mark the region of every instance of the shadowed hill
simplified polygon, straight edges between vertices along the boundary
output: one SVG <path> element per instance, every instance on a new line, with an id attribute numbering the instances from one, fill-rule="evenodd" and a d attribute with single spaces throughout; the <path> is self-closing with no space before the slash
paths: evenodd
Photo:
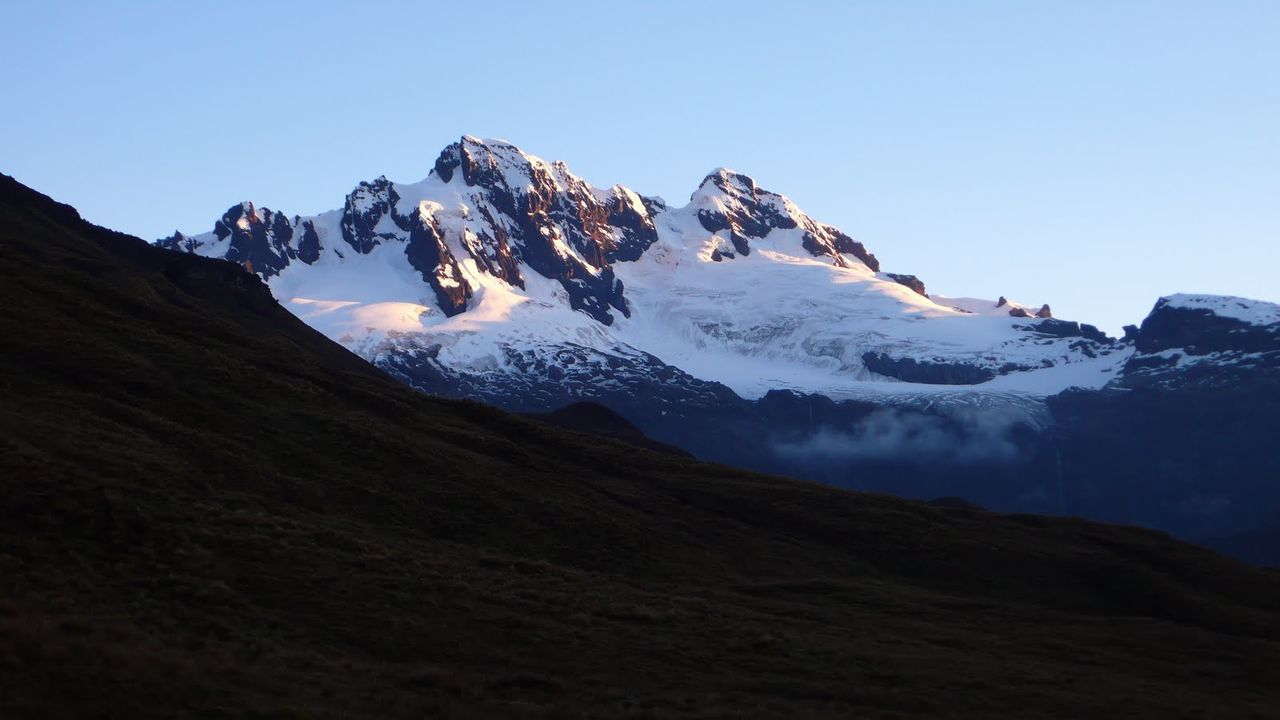
<path id="1" fill-rule="evenodd" d="M 173 253 L 82 222 L 74 212 L 4 177 L 0 184 L 0 711 L 3 717 L 346 716 L 780 715 L 889 717 L 1264 716 L 1280 704 L 1280 577 L 1146 531 L 1082 522 L 944 508 L 751 474 L 570 432 L 473 404 L 437 400 L 412 393 L 305 326 L 275 303 L 262 282 L 234 264 Z"/>
<path id="2" fill-rule="evenodd" d="M 611 438 L 646 449 L 670 453 L 692 458 L 691 454 L 679 448 L 653 440 L 619 414 L 603 405 L 592 402 L 577 402 L 547 413 L 528 413 L 526 416 L 550 425 L 577 432 L 587 433 Z"/>

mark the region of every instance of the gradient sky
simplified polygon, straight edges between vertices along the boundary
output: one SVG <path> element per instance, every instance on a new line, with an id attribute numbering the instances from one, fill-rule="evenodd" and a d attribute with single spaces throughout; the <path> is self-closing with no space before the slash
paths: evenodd
<path id="1" fill-rule="evenodd" d="M 203 233 L 230 204 L 247 199 L 294 215 L 330 210 L 361 179 L 420 180 L 443 147 L 463 134 L 505 138 L 604 187 L 617 182 L 682 205 L 706 173 L 719 165 L 735 168 L 865 242 L 889 271 L 918 274 L 932 292 L 1052 304 L 1057 316 L 1093 322 L 1112 332 L 1143 317 L 1159 295 L 1180 291 L 1235 294 L 1280 302 L 1280 2 L 1079 2 L 615 3 L 37 2 L 5 0 L 0 13 L 0 170 L 77 208 L 94 222 L 152 239 L 180 230 Z"/>

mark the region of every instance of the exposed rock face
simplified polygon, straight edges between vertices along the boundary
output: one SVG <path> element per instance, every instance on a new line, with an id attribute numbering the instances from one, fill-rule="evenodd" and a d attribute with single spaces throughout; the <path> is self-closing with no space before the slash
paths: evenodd
<path id="1" fill-rule="evenodd" d="M 267 278 L 276 275 L 293 260 L 310 253 L 310 246 L 299 247 L 294 245 L 295 224 L 282 213 L 265 208 L 257 209 L 249 202 L 244 202 L 230 208 L 215 224 L 214 233 L 218 241 L 230 241 L 224 257 L 247 267 Z M 176 234 L 158 243 L 161 247 L 193 253 L 197 245 L 193 239 L 181 233 Z"/>
<path id="2" fill-rule="evenodd" d="M 934 362 L 907 357 L 903 358 L 892 358 L 882 353 L 866 353 L 862 358 L 866 367 L 873 372 L 907 382 L 930 384 L 953 385 L 972 385 L 988 381 L 997 376 L 993 370 L 960 363 Z"/>
<path id="3" fill-rule="evenodd" d="M 613 313 L 630 314 L 623 287 L 610 265 L 638 259 L 658 238 L 653 216 L 667 207 L 660 200 L 641 196 L 619 185 L 602 192 L 570 173 L 562 163 L 545 163 L 505 143 L 467 137 L 445 148 L 435 162 L 434 174 L 444 183 L 459 183 L 475 211 L 444 224 L 437 215 L 454 211 L 436 204 L 407 201 L 398 186 L 383 177 L 360 183 L 345 199 L 338 228 L 345 247 L 334 251 L 366 254 L 387 243 L 402 243 L 410 263 L 432 287 L 441 308 L 447 316 L 463 312 L 476 289 L 465 278 L 459 263 L 470 258 L 480 271 L 522 289 L 526 283 L 522 267 L 561 283 L 570 305 L 607 325 L 613 323 Z M 318 259 L 324 247 L 313 219 L 295 219 L 244 203 L 233 207 L 215 224 L 214 235 L 219 241 L 231 238 L 225 256 L 270 279 L 295 260 L 309 265 Z M 157 244 L 184 252 L 199 252 L 205 242 L 177 233 Z"/>
<path id="4" fill-rule="evenodd" d="M 1046 318 L 1039 322 L 1028 325 L 1015 325 L 1016 328 L 1054 337 L 1066 338 L 1071 337 L 1081 337 L 1102 344 L 1109 344 L 1114 341 L 1095 326 L 1071 321 Z"/>
<path id="5" fill-rule="evenodd" d="M 1008 302 L 1004 296 L 1000 296 L 997 302 L 995 307 L 998 308 L 1005 306 Z"/>
<path id="6" fill-rule="evenodd" d="M 482 192 L 474 196 L 489 227 L 481 236 L 486 246 L 494 241 L 514 249 L 514 257 L 542 276 L 557 279 L 568 293 L 570 305 L 607 325 L 613 322 L 612 310 L 629 316 L 622 285 L 610 266 L 612 262 L 635 260 L 658 238 L 652 214 L 666 206 L 656 199 L 646 198 L 617 185 L 605 195 L 570 173 L 564 163 L 547 163 L 530 158 L 509 144 L 466 137 L 442 151 L 434 170 L 445 182 L 452 182 L 458 169 L 466 185 Z"/>
<path id="7" fill-rule="evenodd" d="M 844 256 L 852 256 L 874 271 L 880 271 L 879 261 L 863 245 L 834 227 L 813 221 L 784 196 L 762 189 L 750 177 L 721 168 L 707 176 L 694 196 L 695 203 L 699 203 L 698 220 L 705 229 L 711 232 L 726 231 L 737 254 L 746 256 L 751 252 L 750 240 L 762 238 L 775 230 L 801 230 L 803 248 L 814 256 L 831 258 L 837 265 L 846 266 L 850 261 Z"/>
<path id="8" fill-rule="evenodd" d="M 408 261 L 433 288 L 439 305 L 446 315 L 452 316 L 465 311 L 467 301 L 472 295 L 473 289 L 465 278 L 447 243 L 436 219 L 429 215 L 425 216 L 416 209 L 411 220 L 409 241 L 405 249 Z"/>
<path id="9" fill-rule="evenodd" d="M 174 234 L 168 237 L 156 241 L 157 245 L 164 248 L 180 252 L 194 253 L 200 244 L 197 240 L 179 231 L 175 230 Z"/>
<path id="10" fill-rule="evenodd" d="M 924 283 L 916 275 L 911 275 L 892 273 L 885 273 L 885 276 L 894 281 L 911 289 L 922 296 L 928 297 Z"/>
<path id="11" fill-rule="evenodd" d="M 1048 304 L 1044 304 L 1035 314 L 1035 317 L 1040 318 L 1052 318 L 1052 312 L 1050 307 Z"/>
<path id="12" fill-rule="evenodd" d="M 1009 314 L 1011 317 L 1022 318 L 1027 318 L 1031 316 L 1026 310 L 1020 307 L 1014 307 L 1009 310 Z"/>
<path id="13" fill-rule="evenodd" d="M 346 197 L 341 225 L 343 239 L 358 253 L 367 254 L 381 242 L 399 239 L 410 227 L 410 219 L 398 213 L 396 207 L 400 199 L 392 183 L 383 176 L 371 182 L 362 182 Z"/>
<path id="14" fill-rule="evenodd" d="M 301 237 L 298 241 L 297 259 L 307 264 L 311 264 L 318 260 L 320 252 L 320 241 L 312 220 L 304 220 L 300 223 Z"/>
<path id="15" fill-rule="evenodd" d="M 1128 387 L 1155 386 L 1166 388 L 1196 387 L 1217 392 L 1238 384 L 1255 385 L 1264 380 L 1280 385 L 1280 306 L 1253 300 L 1208 296 L 1172 296 L 1160 299 L 1132 336 L 1136 351 L 1124 367 L 1124 385 Z"/>
<path id="16" fill-rule="evenodd" d="M 1148 353 L 1177 349 L 1191 355 L 1204 355 L 1221 352 L 1258 353 L 1280 351 L 1280 324 L 1261 324 L 1219 313 L 1207 308 L 1180 305 L 1169 298 L 1161 298 L 1137 330 L 1136 345 L 1139 352 Z"/>

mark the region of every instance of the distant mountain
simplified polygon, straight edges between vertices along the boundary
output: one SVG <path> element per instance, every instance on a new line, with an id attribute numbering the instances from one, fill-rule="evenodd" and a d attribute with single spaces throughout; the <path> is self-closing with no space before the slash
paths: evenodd
<path id="1" fill-rule="evenodd" d="M 503 404 L 545 408 L 570 397 L 593 398 L 600 383 L 659 384 L 718 383 L 751 400 L 770 390 L 787 389 L 841 398 L 881 393 L 922 392 L 913 384 L 986 385 L 986 389 L 1050 394 L 1073 384 L 1102 385 L 1123 364 L 1128 351 L 1091 327 L 1043 321 L 1051 312 L 1005 301 L 930 297 L 916 276 L 883 272 L 876 256 L 841 230 L 810 218 L 784 196 L 763 189 L 750 177 L 721 168 L 706 176 L 683 208 L 620 186 L 600 190 L 571 173 L 563 163 L 549 163 L 502 141 L 465 137 L 443 150 L 426 180 L 406 185 L 381 178 L 359 184 L 337 210 L 311 217 L 289 216 L 244 202 L 234 206 L 204 235 L 174 234 L 160 246 L 237 261 L 261 275 L 284 305 L 337 341 L 419 386 L 438 393 L 444 377 L 452 385 L 517 386 Z M 529 383 L 556 385 L 547 400 Z"/>
<path id="2" fill-rule="evenodd" d="M 381 178 L 359 184 L 337 210 L 314 216 L 289 216 L 244 202 L 233 206 L 203 235 L 176 234 L 158 242 L 162 247 L 232 260 L 262 276 L 281 303 L 312 326 L 412 387 L 444 397 L 476 399 L 518 412 L 545 413 L 585 400 L 609 407 L 658 442 L 678 446 L 703 458 L 851 487 L 921 498 L 958 496 L 994 509 L 1073 514 L 1146 524 L 1196 538 L 1250 529 L 1256 506 L 1280 512 L 1280 488 L 1273 488 L 1275 423 L 1258 421 L 1227 436 L 1208 431 L 1190 445 L 1204 455 L 1179 477 L 1143 484 L 1075 478 L 1074 472 L 1110 477 L 1095 462 L 1101 451 L 1078 442 L 1105 429 L 1121 445 L 1171 417 L 1146 401 L 1148 389 L 1195 427 L 1214 404 L 1188 398 L 1197 387 L 1249 394 L 1246 404 L 1280 405 L 1272 379 L 1280 365 L 1274 346 L 1280 322 L 1275 305 L 1237 298 L 1172 294 L 1122 340 L 1108 337 L 1091 325 L 1054 318 L 1048 305 L 930 295 L 918 276 L 881 270 L 883 260 L 841 230 L 811 218 L 786 197 L 762 188 L 753 178 L 721 168 L 707 175 L 683 207 L 618 186 L 603 189 L 503 141 L 467 137 L 445 148 L 424 181 L 404 184 Z M 1159 443 L 1132 450 L 1118 466 L 1166 477 Z M 1237 452 L 1229 478 L 1205 457 Z"/>
<path id="3" fill-rule="evenodd" d="M 447 401 L 411 392 L 287 313 L 258 278 L 229 262 L 169 252 L 82 221 L 73 209 L 0 176 L 0 591 L 0 716 L 14 719 L 92 717 L 916 717 L 1266 717 L 1280 702 L 1280 576 L 1149 531 L 1064 519 L 983 512 L 953 498 L 935 506 L 758 475 L 559 429 L 470 402 Z M 798 418 L 847 411 L 831 401 L 802 403 L 777 395 L 761 399 Z M 596 426 L 618 423 L 589 408 L 573 417 Z"/>
<path id="4" fill-rule="evenodd" d="M 1159 300 L 1140 328 L 1130 330 L 1135 350 L 1118 378 L 1099 391 L 1070 390 L 1048 399 L 1052 414 L 1058 480 L 1073 501 L 1069 510 L 1088 517 L 1156 526 L 1237 554 L 1241 558 L 1280 566 L 1280 536 L 1273 531 L 1280 512 L 1280 336 L 1280 306 L 1242 298 L 1192 295 L 1173 295 Z"/>

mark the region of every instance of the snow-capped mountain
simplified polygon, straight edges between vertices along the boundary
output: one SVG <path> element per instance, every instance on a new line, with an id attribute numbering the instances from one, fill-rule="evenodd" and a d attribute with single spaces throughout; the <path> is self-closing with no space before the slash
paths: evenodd
<path id="1" fill-rule="evenodd" d="M 671 395 L 731 391 L 749 399 L 784 388 L 836 398 L 926 394 L 963 387 L 1042 397 L 1073 385 L 1101 387 L 1123 366 L 1131 350 L 1088 326 L 1051 319 L 1048 307 L 1027 307 L 1006 301 L 930 296 L 916 276 L 881 271 L 880 259 L 843 231 L 809 217 L 785 196 L 761 188 L 751 177 L 721 168 L 708 175 L 680 208 L 621 186 L 599 189 L 576 176 L 562 163 L 544 161 L 502 141 L 465 137 L 444 149 L 424 181 L 400 184 L 381 178 L 359 184 L 336 210 L 309 217 L 287 215 L 245 202 L 232 207 L 203 235 L 176 234 L 159 242 L 166 247 L 234 260 L 262 276 L 282 303 L 315 328 L 422 389 L 452 395 L 472 394 L 510 406 L 545 409 L 614 386 Z"/>
<path id="2" fill-rule="evenodd" d="M 1280 371 L 1280 305 L 1241 297 L 1176 294 L 1161 298 L 1139 328 L 1130 329 L 1136 351 L 1124 367 L 1123 378 L 1125 386 L 1150 385 L 1177 387 L 1192 383 L 1207 386 L 1236 383 L 1241 375 L 1257 371 Z"/>
<path id="3" fill-rule="evenodd" d="M 811 218 L 784 196 L 761 188 L 752 178 L 722 168 L 709 174 L 681 207 L 618 185 L 605 190 L 504 142 L 466 137 L 444 149 L 426 178 L 417 183 L 361 182 L 333 212 L 293 217 L 245 202 L 231 207 L 208 233 L 159 240 L 167 248 L 229 259 L 262 276 L 279 302 L 312 326 L 412 386 L 434 394 L 483 400 L 511 410 L 545 412 L 585 399 L 606 405 L 656 440 L 723 463 L 911 497 L 960 496 L 994 509 L 1071 514 L 1158 527 L 1192 538 L 1231 538 L 1280 516 L 1280 439 L 1273 419 L 1280 413 L 1280 306 L 1232 297 L 1175 294 L 1159 300 L 1148 318 L 1115 341 L 1091 326 L 1053 318 L 1048 306 L 931 294 L 915 275 L 885 271 L 892 253 L 880 257 L 839 229 Z"/>

